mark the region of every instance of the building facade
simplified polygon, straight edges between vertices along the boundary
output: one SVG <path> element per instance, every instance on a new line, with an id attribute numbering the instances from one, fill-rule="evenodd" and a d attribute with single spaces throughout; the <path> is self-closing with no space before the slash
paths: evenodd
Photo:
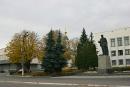
<path id="1" fill-rule="evenodd" d="M 100 39 L 102 34 L 105 38 L 107 38 L 109 53 L 111 63 L 112 67 L 123 67 L 130 66 L 130 27 L 126 27 L 128 28 L 124 28 L 111 31 L 105 32 L 96 33 L 94 34 L 94 38 L 97 49 L 98 55 L 101 55 L 102 53 L 101 48 L 98 42 Z"/>
<path id="2" fill-rule="evenodd" d="M 6 72 L 9 68 L 9 64 L 10 66 L 8 59 L 7 55 L 6 57 L 5 49 L 3 48 L 1 49 L 0 50 L 0 72 Z"/>
<path id="3" fill-rule="evenodd" d="M 9 62 L 9 59 L 6 55 L 5 48 L 1 48 L 3 49 L 0 49 L 0 72 L 8 72 L 10 70 L 16 70 L 17 68 L 16 64 L 13 64 Z M 41 69 L 41 61 L 40 61 L 36 58 L 34 58 L 31 62 L 30 70 L 31 69 L 33 71 Z"/>

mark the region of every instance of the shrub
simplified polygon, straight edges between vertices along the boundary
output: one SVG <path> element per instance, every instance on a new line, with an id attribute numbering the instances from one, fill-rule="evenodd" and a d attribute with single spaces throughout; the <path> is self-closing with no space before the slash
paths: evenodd
<path id="1" fill-rule="evenodd" d="M 34 76 L 48 76 L 48 74 L 44 72 L 32 72 L 31 75 Z"/>
<path id="2" fill-rule="evenodd" d="M 130 66 L 126 66 L 128 67 L 113 67 L 112 70 L 115 71 L 121 72 L 124 71 L 130 71 Z"/>

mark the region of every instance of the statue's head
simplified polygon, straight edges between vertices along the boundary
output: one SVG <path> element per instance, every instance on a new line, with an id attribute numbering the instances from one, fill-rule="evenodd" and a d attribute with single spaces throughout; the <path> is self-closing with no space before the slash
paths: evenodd
<path id="1" fill-rule="evenodd" d="M 103 38 L 103 35 L 100 36 Z"/>

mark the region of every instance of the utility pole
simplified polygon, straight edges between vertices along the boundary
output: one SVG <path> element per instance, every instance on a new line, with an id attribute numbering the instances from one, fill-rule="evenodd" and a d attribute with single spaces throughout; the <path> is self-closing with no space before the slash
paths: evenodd
<path id="1" fill-rule="evenodd" d="M 25 63 L 24 59 L 25 55 L 24 57 L 25 53 L 25 42 L 27 35 L 28 37 L 28 32 L 25 32 L 23 36 L 22 37 L 22 45 L 23 43 L 22 52 L 22 63 L 21 61 L 22 69 L 22 76 L 24 76 L 24 63 Z"/>

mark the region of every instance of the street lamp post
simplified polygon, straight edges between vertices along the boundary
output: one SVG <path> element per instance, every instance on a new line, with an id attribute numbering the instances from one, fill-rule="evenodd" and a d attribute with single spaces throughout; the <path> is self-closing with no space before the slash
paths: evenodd
<path id="1" fill-rule="evenodd" d="M 22 37 L 22 45 L 23 43 L 22 52 L 22 63 L 21 61 L 22 69 L 22 76 L 24 76 L 24 61 L 25 49 L 25 40 L 28 35 L 28 31 L 27 33 L 26 31 Z"/>

